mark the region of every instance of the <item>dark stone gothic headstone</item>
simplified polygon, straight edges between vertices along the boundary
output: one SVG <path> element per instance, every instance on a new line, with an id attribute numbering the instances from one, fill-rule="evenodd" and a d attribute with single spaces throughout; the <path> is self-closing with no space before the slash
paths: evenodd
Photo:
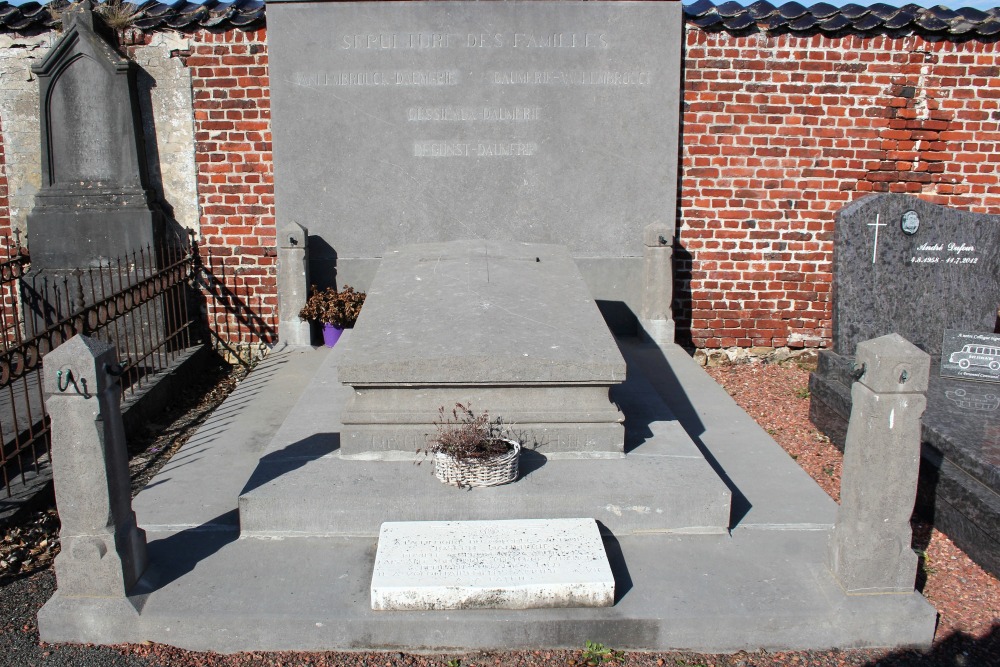
<path id="1" fill-rule="evenodd" d="M 1000 575 L 1000 431 L 1000 393 L 994 384 L 941 376 L 939 363 L 946 329 L 990 334 L 995 330 L 1000 293 L 1000 216 L 971 213 L 936 205 L 906 195 L 888 194 L 863 198 L 838 213 L 834 241 L 833 350 L 820 352 L 818 369 L 810 378 L 811 401 L 810 418 L 842 448 L 852 407 L 851 390 L 857 345 L 868 339 L 896 332 L 934 357 L 922 425 L 921 497 L 917 501 L 938 527 L 987 570 Z"/>
<path id="2" fill-rule="evenodd" d="M 150 204 L 133 62 L 117 53 L 102 34 L 108 33 L 100 17 L 94 15 L 88 0 L 64 13 L 64 35 L 33 70 L 40 83 L 42 158 L 42 185 L 28 220 L 29 240 L 33 269 L 70 269 L 84 267 L 155 244 L 162 228 L 162 217 Z"/>

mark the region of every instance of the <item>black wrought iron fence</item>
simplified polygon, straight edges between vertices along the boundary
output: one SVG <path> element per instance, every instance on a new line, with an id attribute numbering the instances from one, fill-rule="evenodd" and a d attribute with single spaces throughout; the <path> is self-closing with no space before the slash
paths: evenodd
<path id="1" fill-rule="evenodd" d="M 19 476 L 23 484 L 29 474 L 38 472 L 39 460 L 48 452 L 48 421 L 44 411 L 41 370 L 45 354 L 78 333 L 107 341 L 118 349 L 123 396 L 134 395 L 160 371 L 166 370 L 198 337 L 188 312 L 188 288 L 195 276 L 195 255 L 190 247 L 169 246 L 157 251 L 148 247 L 91 268 L 68 271 L 44 271 L 36 273 L 26 272 L 28 257 L 21 249 L 0 266 L 3 301 L 2 318 L 4 348 L 0 356 L 0 460 L 7 497 L 11 495 L 10 482 Z"/>
<path id="2" fill-rule="evenodd" d="M 49 424 L 44 412 L 40 359 L 24 355 L 24 333 L 20 316 L 20 280 L 28 268 L 28 256 L 20 244 L 7 239 L 7 257 L 0 267 L 0 325 L 2 340 L 0 371 L 0 464 L 3 486 L 7 497 L 11 496 L 11 480 L 19 476 L 24 484 L 26 474 L 32 471 L 37 472 L 38 460 L 48 452 L 48 436 Z"/>

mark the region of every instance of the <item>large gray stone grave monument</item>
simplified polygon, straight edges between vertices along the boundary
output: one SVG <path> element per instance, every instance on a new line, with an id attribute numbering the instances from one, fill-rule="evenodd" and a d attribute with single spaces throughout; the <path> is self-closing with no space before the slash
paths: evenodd
<path id="1" fill-rule="evenodd" d="M 681 3 L 577 2 L 269 2 L 268 30 L 275 167 L 276 218 L 279 228 L 293 222 L 305 225 L 316 238 L 309 248 L 314 281 L 338 282 L 368 288 L 379 259 L 391 246 L 468 238 L 566 245 L 576 260 L 593 295 L 614 327 L 632 326 L 642 307 L 643 229 L 653 222 L 663 223 L 672 244 L 677 188 L 676 168 L 683 18 Z"/>
<path id="2" fill-rule="evenodd" d="M 411 455 L 425 446 L 439 408 L 467 403 L 513 424 L 525 445 L 546 454 L 572 452 L 624 455 L 624 416 L 609 399 L 609 389 L 625 381 L 625 363 L 566 248 L 552 245 L 488 241 L 455 241 L 446 243 L 420 244 L 389 252 L 383 260 L 352 336 L 346 343 L 338 377 L 355 391 L 342 415 L 341 456 Z"/>
<path id="3" fill-rule="evenodd" d="M 939 376 L 939 357 L 946 329 L 993 333 L 1000 299 L 1000 217 L 966 212 L 932 204 L 907 195 L 886 194 L 863 198 L 838 212 L 834 239 L 833 350 L 820 352 L 819 367 L 811 379 L 811 419 L 842 447 L 852 403 L 850 391 L 855 351 L 860 341 L 896 332 L 932 356 L 932 368 L 922 424 L 923 460 L 921 478 L 923 486 L 918 505 L 931 514 L 936 525 L 990 572 L 1000 575 L 1000 457 L 1000 385 Z"/>
<path id="4" fill-rule="evenodd" d="M 669 338 L 669 261 L 673 227 L 683 24 L 680 2 L 275 2 L 268 5 L 278 228 L 309 227 L 314 276 L 371 289 L 358 326 L 334 350 L 291 347 L 272 353 L 168 466 L 136 499 L 136 512 L 149 535 L 150 566 L 132 591 L 134 605 L 102 608 L 40 624 L 44 641 L 164 642 L 199 650 L 454 650 L 579 647 L 591 640 L 624 649 L 733 651 L 793 647 L 928 645 L 933 634 L 935 612 L 917 592 L 847 597 L 827 565 L 835 503 Z M 521 478 L 514 484 L 471 490 L 444 485 L 412 462 L 418 439 L 445 400 L 468 400 L 533 430 L 546 448 L 522 453 Z M 474 604 L 485 607 L 479 593 L 508 597 L 521 581 L 535 585 L 533 603 L 557 592 L 560 561 L 518 530 L 538 520 L 588 519 L 555 542 L 561 555 L 594 559 L 566 582 L 607 607 L 373 611 L 371 593 L 392 605 L 397 594 L 433 597 L 438 582 L 421 580 L 439 556 L 471 585 Z M 425 528 L 401 537 L 396 545 L 428 548 L 412 563 L 377 541 L 384 522 L 490 521 L 485 530 L 500 548 L 527 547 L 521 570 L 488 558 L 493 550 L 460 534 L 438 540 Z M 608 313 L 642 314 L 659 346 L 611 338 L 593 299 Z M 285 247 L 292 297 L 304 285 L 299 250 Z"/>

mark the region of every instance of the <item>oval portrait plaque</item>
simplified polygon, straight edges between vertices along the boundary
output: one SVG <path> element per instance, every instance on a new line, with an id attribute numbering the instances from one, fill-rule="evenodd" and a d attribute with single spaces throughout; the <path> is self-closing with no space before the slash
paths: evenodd
<path id="1" fill-rule="evenodd" d="M 902 231 L 908 235 L 912 235 L 915 234 L 919 227 L 920 222 L 918 214 L 914 210 L 909 210 L 902 215 L 901 224 Z"/>

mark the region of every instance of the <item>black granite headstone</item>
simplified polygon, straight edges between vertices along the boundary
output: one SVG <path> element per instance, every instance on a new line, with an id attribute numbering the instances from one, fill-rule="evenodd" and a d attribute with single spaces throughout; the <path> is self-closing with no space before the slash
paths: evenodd
<path id="1" fill-rule="evenodd" d="M 99 16 L 94 15 L 88 0 L 64 12 L 64 34 L 32 72 L 38 75 L 40 88 L 42 156 L 42 185 L 27 221 L 33 271 L 82 268 L 156 244 L 163 226 L 162 216 L 150 204 L 133 61 L 119 55 L 102 34 L 109 33 Z"/>
<path id="2" fill-rule="evenodd" d="M 834 244 L 833 325 L 834 350 L 841 355 L 853 355 L 859 342 L 895 332 L 934 356 L 940 356 L 944 329 L 993 332 L 1000 295 L 1000 216 L 971 213 L 932 204 L 907 195 L 885 194 L 863 198 L 843 209 L 837 216 Z"/>
<path id="3" fill-rule="evenodd" d="M 834 246 L 833 351 L 821 351 L 817 371 L 810 377 L 810 419 L 842 448 L 850 411 L 856 344 L 895 331 L 935 357 L 940 357 L 946 330 L 958 330 L 992 340 L 1000 297 L 1000 217 L 964 212 L 928 203 L 907 195 L 886 194 L 864 198 L 843 209 L 837 216 Z M 942 377 L 939 359 L 934 359 L 922 424 L 921 488 L 918 505 L 934 524 L 988 571 L 1000 576 L 1000 401 L 996 385 L 973 379 Z M 950 331 L 946 364 L 951 362 L 951 353 L 964 347 Z"/>

